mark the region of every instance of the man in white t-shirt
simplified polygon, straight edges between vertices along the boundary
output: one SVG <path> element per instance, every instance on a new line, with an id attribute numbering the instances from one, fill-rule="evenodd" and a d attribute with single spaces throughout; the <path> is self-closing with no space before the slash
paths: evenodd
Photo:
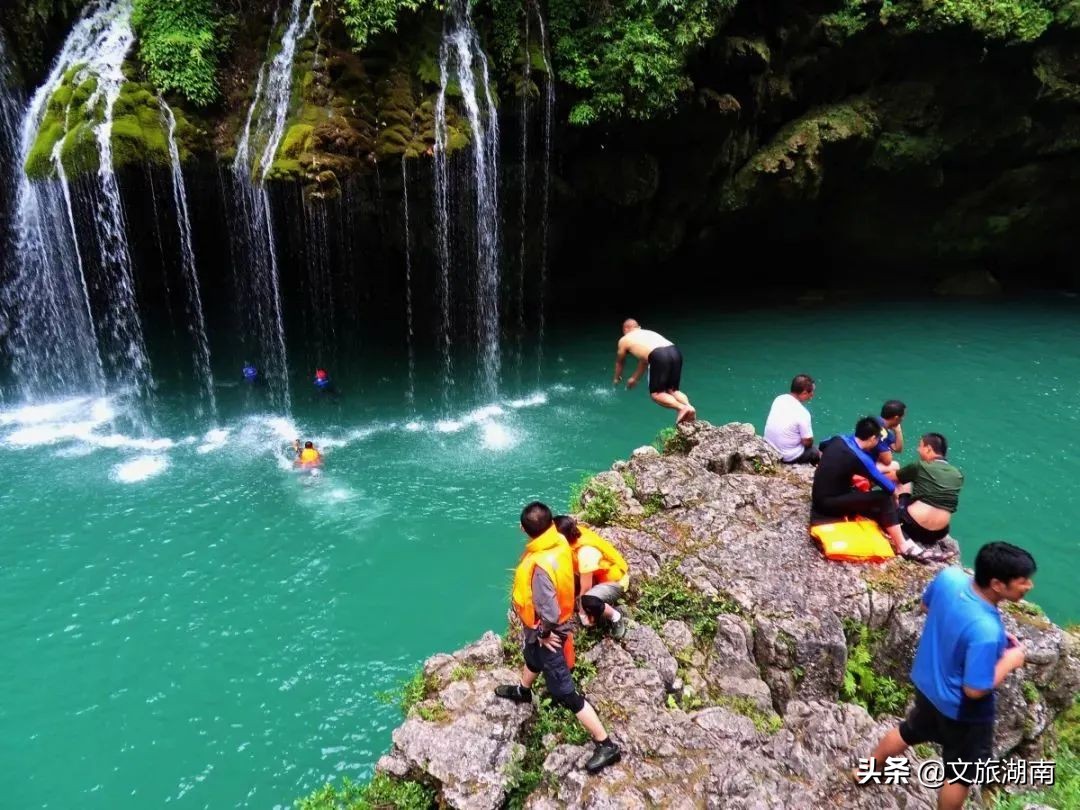
<path id="1" fill-rule="evenodd" d="M 819 450 L 813 446 L 813 433 L 810 413 L 804 404 L 813 398 L 816 386 L 814 381 L 809 375 L 801 374 L 792 379 L 790 393 L 777 396 L 772 404 L 764 430 L 764 439 L 779 452 L 784 462 L 790 464 L 817 464 L 821 455 Z"/>

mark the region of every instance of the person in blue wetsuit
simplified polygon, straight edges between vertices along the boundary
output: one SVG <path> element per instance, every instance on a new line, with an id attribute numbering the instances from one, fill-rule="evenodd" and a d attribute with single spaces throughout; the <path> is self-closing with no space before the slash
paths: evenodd
<path id="1" fill-rule="evenodd" d="M 261 381 L 257 367 L 245 360 L 242 370 L 243 381 L 247 384 L 252 385 L 258 385 Z"/>
<path id="2" fill-rule="evenodd" d="M 938 810 L 961 810 L 978 769 L 973 763 L 992 759 L 995 713 L 995 691 L 1013 671 L 1025 665 L 1026 647 L 1005 631 L 998 605 L 1005 601 L 1019 602 L 1032 589 L 1036 563 L 1030 553 L 1006 542 L 993 542 L 981 547 L 975 559 L 973 579 L 958 567 L 946 567 L 925 587 L 921 608 L 928 613 L 910 674 L 915 688 L 914 706 L 900 726 L 889 731 L 879 742 L 869 763 L 873 774 L 880 774 L 888 758 L 901 756 L 908 747 L 929 742 L 941 744 L 945 781 L 938 797 Z"/>
<path id="3" fill-rule="evenodd" d="M 880 417 L 875 417 L 880 429 L 878 446 L 868 454 L 876 461 L 879 470 L 887 474 L 891 480 L 895 480 L 895 474 L 901 465 L 894 459 L 894 455 L 903 451 L 904 439 L 901 426 L 906 414 L 906 404 L 899 400 L 893 399 L 885 402 L 881 408 Z"/>
<path id="4" fill-rule="evenodd" d="M 313 382 L 316 396 L 320 398 L 336 398 L 340 395 L 338 390 L 325 369 L 320 368 L 316 370 Z"/>

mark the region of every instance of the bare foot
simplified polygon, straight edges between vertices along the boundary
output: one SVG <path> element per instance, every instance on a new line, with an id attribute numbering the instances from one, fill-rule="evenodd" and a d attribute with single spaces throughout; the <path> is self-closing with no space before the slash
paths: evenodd
<path id="1" fill-rule="evenodd" d="M 693 421 L 696 417 L 696 410 L 691 406 L 688 405 L 679 409 L 676 421 L 677 424 L 687 421 Z"/>

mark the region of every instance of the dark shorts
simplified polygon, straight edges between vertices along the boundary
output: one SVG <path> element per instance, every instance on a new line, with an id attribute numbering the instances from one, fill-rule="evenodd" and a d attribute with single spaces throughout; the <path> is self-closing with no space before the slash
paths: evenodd
<path id="1" fill-rule="evenodd" d="M 942 745 L 942 758 L 945 768 L 944 774 L 946 781 L 958 781 L 968 784 L 972 783 L 976 768 L 972 763 L 992 758 L 994 722 L 982 723 L 966 723 L 951 719 L 940 712 L 919 690 L 915 690 L 915 705 L 899 728 L 899 734 L 910 747 L 925 742 L 933 742 Z M 953 765 L 962 761 L 964 765 Z"/>
<path id="2" fill-rule="evenodd" d="M 663 393 L 675 391 L 680 388 L 683 359 L 680 351 L 676 346 L 672 345 L 655 349 L 648 355 L 649 373 L 649 393 Z"/>
<path id="3" fill-rule="evenodd" d="M 821 456 L 821 451 L 816 448 L 811 446 L 805 448 L 799 457 L 790 461 L 783 461 L 784 464 L 808 464 L 816 466 L 820 462 Z"/>
<path id="4" fill-rule="evenodd" d="M 907 537 L 923 546 L 929 546 L 937 543 L 949 534 L 949 526 L 937 530 L 926 529 L 916 522 L 909 514 L 907 508 L 911 500 L 910 495 L 901 495 L 898 510 L 902 531 Z"/>
<path id="5" fill-rule="evenodd" d="M 525 664 L 531 672 L 543 674 L 548 692 L 554 697 L 568 697 L 576 692 L 576 686 L 573 681 L 562 650 L 552 651 L 542 646 L 537 642 L 525 644 L 523 650 Z"/>

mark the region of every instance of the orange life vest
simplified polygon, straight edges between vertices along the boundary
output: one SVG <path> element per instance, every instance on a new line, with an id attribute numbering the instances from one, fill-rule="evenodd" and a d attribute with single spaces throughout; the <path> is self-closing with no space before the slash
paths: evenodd
<path id="1" fill-rule="evenodd" d="M 575 596 L 573 555 L 567 542 L 553 526 L 539 536 L 529 541 L 515 571 L 512 595 L 513 609 L 527 628 L 535 628 L 538 620 L 533 600 L 532 578 L 537 565 L 547 573 L 554 585 L 559 609 L 558 623 L 568 622 L 574 615 Z"/>
<path id="2" fill-rule="evenodd" d="M 575 552 L 574 556 L 575 570 L 577 569 L 577 549 L 588 546 L 597 549 L 602 555 L 599 569 L 593 573 L 595 584 L 610 582 L 618 582 L 624 578 L 629 571 L 629 567 L 625 559 L 617 549 L 608 541 L 587 527 L 579 526 L 581 535 L 574 545 Z"/>
<path id="3" fill-rule="evenodd" d="M 316 463 L 321 460 L 321 456 L 317 450 L 313 448 L 304 448 L 301 453 L 300 458 L 301 463 L 309 464 L 312 463 Z"/>
<path id="4" fill-rule="evenodd" d="M 892 546 L 875 521 L 860 517 L 855 519 L 815 525 L 810 527 L 810 533 L 818 541 L 826 558 L 832 560 L 859 563 L 882 562 L 895 556 Z"/>

